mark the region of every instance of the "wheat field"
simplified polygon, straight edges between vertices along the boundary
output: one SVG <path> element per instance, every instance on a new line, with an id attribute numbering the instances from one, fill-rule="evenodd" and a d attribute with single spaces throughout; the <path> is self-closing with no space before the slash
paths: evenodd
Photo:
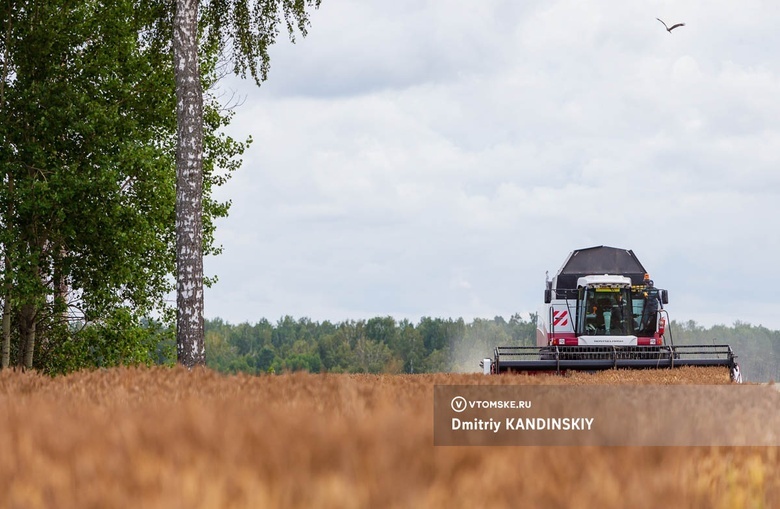
<path id="1" fill-rule="evenodd" d="M 592 375 L 576 373 L 566 377 L 505 375 L 318 375 L 301 373 L 273 376 L 225 376 L 212 371 L 159 368 L 124 368 L 77 373 L 59 378 L 9 371 L 0 372 L 0 505 L 9 508 L 359 508 L 456 507 L 636 507 L 767 508 L 780 503 L 780 456 L 776 447 L 747 448 L 535 447 L 433 447 L 433 386 L 440 384 L 728 384 L 728 374 L 716 368 L 684 368 L 652 372 L 612 371 Z"/>

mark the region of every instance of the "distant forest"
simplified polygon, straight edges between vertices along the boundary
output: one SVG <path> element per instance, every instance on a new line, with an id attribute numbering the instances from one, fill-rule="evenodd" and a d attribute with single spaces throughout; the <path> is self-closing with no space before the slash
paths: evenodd
<path id="1" fill-rule="evenodd" d="M 206 320 L 206 353 L 208 366 L 221 372 L 258 374 L 297 371 L 344 373 L 414 373 L 479 371 L 479 360 L 492 356 L 494 346 L 535 345 L 536 315 L 522 316 L 516 314 L 509 318 L 476 319 L 469 323 L 462 319 L 422 318 L 418 323 L 386 317 L 338 322 L 318 322 L 305 318 L 296 319 L 286 316 L 273 323 L 264 318 L 256 323 L 229 324 L 220 319 Z M 740 322 L 727 326 L 703 327 L 692 321 L 671 322 L 671 332 L 675 344 L 729 344 L 736 353 L 745 379 L 752 382 L 780 381 L 780 332 Z"/>

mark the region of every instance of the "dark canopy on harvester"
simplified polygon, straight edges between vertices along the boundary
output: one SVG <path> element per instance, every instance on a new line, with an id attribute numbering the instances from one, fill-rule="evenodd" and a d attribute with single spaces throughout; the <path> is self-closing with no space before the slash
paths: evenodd
<path id="1" fill-rule="evenodd" d="M 633 284 L 637 285 L 642 283 L 646 271 L 633 252 L 629 250 L 605 246 L 597 246 L 573 251 L 559 271 L 554 285 L 558 290 L 569 289 L 576 289 L 578 278 L 590 275 L 601 275 L 606 274 L 630 277 Z"/>

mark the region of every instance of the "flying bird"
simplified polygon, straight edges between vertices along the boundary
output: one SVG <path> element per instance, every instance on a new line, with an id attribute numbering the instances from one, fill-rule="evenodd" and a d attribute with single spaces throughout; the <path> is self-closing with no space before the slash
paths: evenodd
<path id="1" fill-rule="evenodd" d="M 667 26 L 665 22 L 658 18 L 655 18 L 660 22 L 661 22 L 669 33 L 674 29 L 678 27 L 685 26 L 685 23 L 679 23 L 675 24 L 670 27 Z"/>

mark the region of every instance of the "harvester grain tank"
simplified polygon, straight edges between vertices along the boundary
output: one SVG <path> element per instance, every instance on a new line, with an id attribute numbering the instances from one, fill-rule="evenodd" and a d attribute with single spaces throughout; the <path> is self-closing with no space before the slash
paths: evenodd
<path id="1" fill-rule="evenodd" d="M 721 366 L 729 369 L 733 381 L 741 382 L 741 376 L 734 352 L 729 345 L 674 345 L 668 312 L 664 307 L 669 301 L 667 291 L 656 287 L 648 273 L 631 250 L 602 246 L 573 250 L 553 279 L 546 281 L 543 305 L 537 319 L 537 347 L 496 347 L 493 359 L 484 359 L 482 363 L 485 373 L 524 372 L 547 372 L 562 373 L 568 370 L 592 371 L 616 368 L 635 369 L 659 369 L 686 366 Z"/>

